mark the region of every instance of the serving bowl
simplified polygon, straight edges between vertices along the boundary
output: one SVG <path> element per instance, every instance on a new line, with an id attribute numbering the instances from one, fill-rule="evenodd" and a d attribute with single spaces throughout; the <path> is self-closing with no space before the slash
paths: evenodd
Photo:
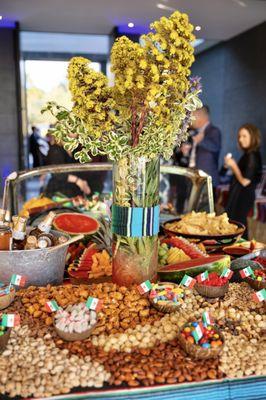
<path id="1" fill-rule="evenodd" d="M 58 336 L 62 338 L 63 340 L 68 341 L 81 341 L 86 339 L 90 336 L 97 325 L 98 324 L 96 324 L 88 329 L 80 333 L 74 332 L 72 333 L 66 332 L 57 328 L 54 321 L 54 328 Z"/>
<path id="2" fill-rule="evenodd" d="M 167 224 L 180 221 L 182 218 L 175 218 L 163 223 L 162 227 L 165 235 L 172 236 L 180 236 L 185 238 L 190 239 L 196 242 L 206 242 L 206 247 L 224 247 L 225 245 L 229 246 L 239 240 L 245 231 L 245 226 L 241 223 L 233 220 L 229 220 L 230 223 L 234 224 L 238 227 L 237 232 L 230 234 L 226 234 L 222 235 L 220 234 L 216 235 L 196 234 L 191 234 L 183 233 L 179 231 L 173 230 L 167 227 Z"/>
<path id="3" fill-rule="evenodd" d="M 163 313 L 170 313 L 178 311 L 182 306 L 184 302 L 185 298 L 185 294 L 183 298 L 182 297 L 183 302 L 181 304 L 180 302 L 178 303 L 171 302 L 164 304 L 159 304 L 156 302 L 155 302 L 153 298 L 149 297 L 149 300 L 153 307 L 159 311 Z M 163 285 L 167 285 L 168 287 L 177 288 L 180 286 L 172 282 L 160 282 L 159 284 L 163 286 Z"/>
<path id="4" fill-rule="evenodd" d="M 10 292 L 2 296 L 0 296 L 0 310 L 2 310 L 8 307 L 13 301 L 15 297 L 15 289 L 16 288 L 12 287 L 10 288 Z"/>
<path id="5" fill-rule="evenodd" d="M 266 289 L 266 282 L 256 280 L 251 278 L 252 277 L 248 277 L 246 278 L 245 279 L 245 280 L 250 286 L 251 287 L 255 290 L 258 291 L 264 289 Z"/>
<path id="6" fill-rule="evenodd" d="M 5 331 L 4 335 L 0 336 L 0 353 L 4 351 L 5 347 L 6 347 L 10 337 L 11 332 L 11 328 L 8 328 L 6 332 Z"/>
<path id="7" fill-rule="evenodd" d="M 221 352 L 224 346 L 224 337 L 221 332 L 217 327 L 213 327 L 214 330 L 219 334 L 221 339 L 223 343 L 223 345 L 215 347 L 205 348 L 204 348 L 199 345 L 188 342 L 182 335 L 181 333 L 186 326 L 188 324 L 184 324 L 178 333 L 177 337 L 179 341 L 180 345 L 186 353 L 196 359 L 204 359 L 217 358 Z"/>
<path id="8" fill-rule="evenodd" d="M 197 282 L 194 287 L 201 296 L 209 298 L 217 298 L 222 297 L 228 292 L 229 288 L 229 282 L 226 282 L 224 285 L 220 286 L 210 286 L 202 284 Z"/>

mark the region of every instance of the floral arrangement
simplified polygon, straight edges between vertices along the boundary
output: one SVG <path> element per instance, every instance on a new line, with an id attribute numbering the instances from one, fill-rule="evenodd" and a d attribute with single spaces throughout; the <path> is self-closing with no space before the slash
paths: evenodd
<path id="1" fill-rule="evenodd" d="M 174 147 L 186 139 L 192 112 L 202 105 L 198 97 L 200 90 L 199 78 L 190 78 L 190 68 L 194 60 L 192 41 L 194 40 L 193 27 L 189 22 L 187 15 L 177 11 L 168 18 L 163 17 L 151 25 L 151 32 L 141 36 L 139 43 L 134 43 L 125 36 L 116 40 L 111 50 L 111 69 L 114 74 L 114 85 L 109 87 L 107 76 L 90 68 L 90 61 L 84 58 L 76 57 L 71 60 L 68 69 L 69 86 L 72 96 L 73 105 L 72 110 L 68 110 L 50 101 L 43 111 L 50 111 L 57 121 L 54 129 L 50 131 L 67 149 L 75 153 L 75 157 L 81 162 L 90 161 L 91 156 L 106 155 L 110 160 L 115 161 L 113 171 L 113 196 L 112 219 L 113 245 L 113 281 L 119 284 L 128 286 L 134 283 L 139 283 L 156 278 L 158 259 L 159 199 L 159 157 L 170 158 Z"/>
<path id="2" fill-rule="evenodd" d="M 115 76 L 113 87 L 108 86 L 108 80 L 105 75 L 90 68 L 90 61 L 84 58 L 76 57 L 71 60 L 68 69 L 69 86 L 72 96 L 73 105 L 72 110 L 68 110 L 50 101 L 42 112 L 49 111 L 54 115 L 57 121 L 54 128 L 50 131 L 59 141 L 63 142 L 66 149 L 72 151 L 76 150 L 75 157 L 81 162 L 90 161 L 90 155 L 107 155 L 110 160 L 117 161 L 128 156 L 145 157 L 150 160 L 161 155 L 167 159 L 171 157 L 174 146 L 179 144 L 186 139 L 186 134 L 191 118 L 191 112 L 202 105 L 198 97 L 200 90 L 199 78 L 190 78 L 190 68 L 194 60 L 192 41 L 194 40 L 193 27 L 190 23 L 187 15 L 176 11 L 168 18 L 164 17 L 150 25 L 151 31 L 146 35 L 142 35 L 139 43 L 135 43 L 126 37 L 122 37 L 116 40 L 111 51 L 111 69 Z"/>

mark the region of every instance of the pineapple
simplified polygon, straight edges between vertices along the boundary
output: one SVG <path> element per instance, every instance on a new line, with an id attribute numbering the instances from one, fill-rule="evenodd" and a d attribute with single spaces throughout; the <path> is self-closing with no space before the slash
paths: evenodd
<path id="1" fill-rule="evenodd" d="M 100 250 L 106 250 L 109 254 L 111 257 L 112 253 L 112 239 L 111 226 L 111 222 L 109 218 L 108 220 L 103 216 L 98 219 L 98 221 L 100 226 L 97 232 L 92 235 L 91 236 L 91 240 L 95 243 L 97 244 L 97 248 Z"/>
<path id="2" fill-rule="evenodd" d="M 190 260 L 190 257 L 181 249 L 174 247 L 173 247 L 169 249 L 167 257 L 167 263 L 170 264 L 174 264 L 176 263 L 185 261 Z"/>

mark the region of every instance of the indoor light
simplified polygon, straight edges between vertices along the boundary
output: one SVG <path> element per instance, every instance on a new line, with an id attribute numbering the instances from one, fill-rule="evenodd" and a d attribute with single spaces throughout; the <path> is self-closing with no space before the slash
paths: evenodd
<path id="1" fill-rule="evenodd" d="M 134 27 L 134 23 L 133 22 L 129 22 L 128 25 L 129 28 L 133 28 Z"/>
<path id="2" fill-rule="evenodd" d="M 243 7 L 247 7 L 247 6 L 246 2 L 245 2 L 241 0 L 232 0 L 240 6 Z"/>
<path id="3" fill-rule="evenodd" d="M 3 18 L 0 14 L 0 20 L 4 19 Z"/>
<path id="4" fill-rule="evenodd" d="M 195 25 L 195 30 L 198 31 L 202 30 L 201 29 L 201 26 L 197 25 L 196 27 Z"/>
<path id="5" fill-rule="evenodd" d="M 166 4 L 157 3 L 157 8 L 170 11 L 174 11 L 176 10 L 172 7 L 165 5 Z"/>

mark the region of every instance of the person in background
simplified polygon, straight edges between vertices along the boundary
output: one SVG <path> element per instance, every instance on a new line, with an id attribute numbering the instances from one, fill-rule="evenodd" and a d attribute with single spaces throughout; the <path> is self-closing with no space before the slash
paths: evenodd
<path id="1" fill-rule="evenodd" d="M 247 227 L 247 219 L 248 213 L 255 201 L 255 189 L 261 178 L 262 172 L 262 162 L 261 155 L 259 150 L 260 146 L 260 131 L 255 125 L 247 123 L 241 126 L 238 131 L 238 144 L 243 152 L 243 154 L 238 163 L 235 161 L 231 154 L 226 155 L 224 161 L 226 166 L 232 170 L 233 178 L 230 188 L 226 208 L 229 218 L 242 223 Z M 246 229 L 244 237 L 248 239 L 248 233 Z"/>
<path id="2" fill-rule="evenodd" d="M 38 128 L 34 126 L 31 127 L 32 131 L 32 132 L 29 138 L 29 151 L 32 155 L 33 159 L 33 168 L 43 165 L 42 160 L 42 154 L 40 150 L 39 139 L 40 141 L 40 132 Z"/>
<path id="3" fill-rule="evenodd" d="M 219 183 L 218 161 L 221 148 L 221 133 L 220 129 L 211 123 L 210 118 L 209 107 L 205 105 L 193 113 L 194 119 L 192 123 L 192 127 L 195 131 L 192 137 L 193 143 L 189 165 L 188 167 L 200 169 L 212 177 L 214 196 L 215 198 L 215 190 Z"/>
<path id="4" fill-rule="evenodd" d="M 43 192 L 46 196 L 51 197 L 57 192 L 59 192 L 69 197 L 74 197 L 78 195 L 87 195 L 91 194 L 91 189 L 86 180 L 81 178 L 80 174 L 74 174 L 62 173 L 53 175 L 49 180 L 47 185 Z M 70 152 L 68 152 L 64 149 L 62 145 L 56 144 L 53 138 L 50 138 L 50 146 L 48 154 L 46 158 L 46 165 L 53 165 L 75 163 L 76 161 Z"/>
<path id="5" fill-rule="evenodd" d="M 176 204 L 176 210 L 178 214 L 184 213 L 184 208 L 185 202 L 188 196 L 191 183 L 190 179 L 184 176 L 171 174 L 170 179 L 171 187 L 174 187 L 176 192 L 177 197 Z M 180 148 L 175 148 L 173 156 L 173 165 L 179 166 L 181 167 L 188 168 L 189 164 L 190 154 L 192 146 L 192 140 L 190 136 L 189 139 L 181 144 Z"/>

